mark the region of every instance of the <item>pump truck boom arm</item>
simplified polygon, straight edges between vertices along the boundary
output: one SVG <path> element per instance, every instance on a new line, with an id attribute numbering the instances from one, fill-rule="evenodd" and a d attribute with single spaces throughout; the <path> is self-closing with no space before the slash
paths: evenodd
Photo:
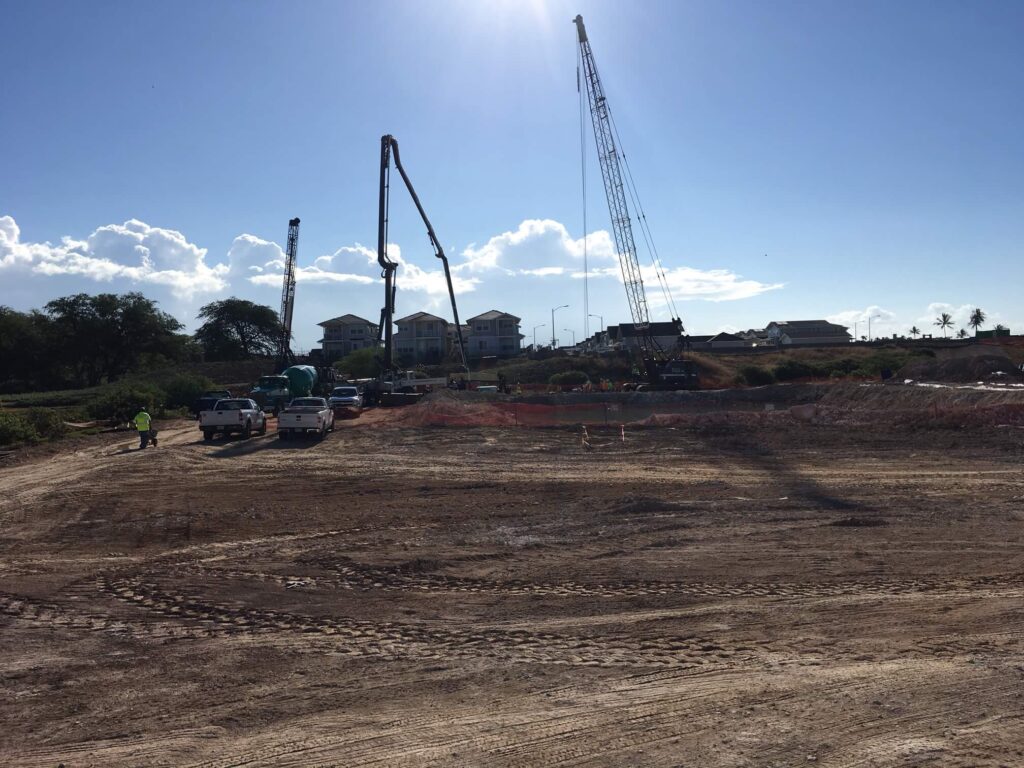
<path id="1" fill-rule="evenodd" d="M 381 320 L 378 336 L 378 343 L 383 337 L 384 347 L 383 366 L 385 373 L 393 373 L 396 369 L 394 361 L 392 330 L 396 291 L 395 276 L 398 264 L 387 256 L 387 246 L 391 156 L 427 230 L 427 234 L 437 258 L 441 260 L 449 293 L 461 360 L 466 365 L 466 353 L 448 260 L 414 188 L 401 162 L 398 143 L 392 135 L 384 135 L 381 139 L 381 154 L 379 200 L 378 243 L 377 254 L 385 284 L 385 304 L 381 311 Z"/>

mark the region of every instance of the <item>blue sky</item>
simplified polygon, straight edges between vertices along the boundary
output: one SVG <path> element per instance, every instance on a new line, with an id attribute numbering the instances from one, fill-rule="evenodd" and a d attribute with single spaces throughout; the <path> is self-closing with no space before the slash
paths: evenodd
<path id="1" fill-rule="evenodd" d="M 683 321 L 693 334 L 763 326 L 771 320 L 831 317 L 879 333 L 903 332 L 949 310 L 963 326 L 968 308 L 981 305 L 994 321 L 1024 329 L 1017 288 L 1024 283 L 1024 147 L 1021 140 L 1024 6 L 1016 2 L 528 2 L 342 2 L 92 3 L 0 0 L 5 32 L 0 54 L 0 303 L 26 310 L 71 292 L 142 290 L 190 326 L 201 304 L 233 294 L 277 307 L 280 293 L 279 261 L 289 217 L 302 217 L 295 330 L 298 346 L 309 349 L 319 337 L 315 322 L 348 312 L 376 319 L 383 297 L 374 257 L 380 135 L 390 132 L 456 270 L 462 317 L 497 308 L 522 316 L 523 333 L 550 336 L 550 307 L 563 304 L 554 328 L 563 343 L 584 332 L 581 244 L 583 230 L 574 14 L 583 14 L 616 121 Z M 391 237 L 403 261 L 397 311 L 450 314 L 433 254 L 411 203 L 393 195 Z M 588 117 L 586 147 L 591 312 L 609 323 L 629 321 L 625 292 L 619 279 Z M 654 317 L 666 316 L 648 280 Z"/>

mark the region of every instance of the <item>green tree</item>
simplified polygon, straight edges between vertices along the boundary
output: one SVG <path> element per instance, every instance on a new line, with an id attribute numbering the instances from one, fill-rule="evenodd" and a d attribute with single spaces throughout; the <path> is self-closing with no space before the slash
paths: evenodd
<path id="1" fill-rule="evenodd" d="M 232 297 L 210 303 L 199 309 L 198 319 L 206 321 L 196 330 L 195 339 L 202 345 L 207 360 L 236 360 L 275 354 L 283 329 L 276 312 L 271 307 Z"/>
<path id="2" fill-rule="evenodd" d="M 55 359 L 49 352 L 51 345 L 52 331 L 49 317 L 37 311 L 26 313 L 16 311 L 8 307 L 0 306 L 0 391 L 15 392 L 42 388 L 54 380 Z"/>
<path id="3" fill-rule="evenodd" d="M 96 386 L 104 380 L 115 381 L 136 368 L 143 357 L 157 357 L 173 359 L 177 345 L 176 333 L 182 326 L 175 318 L 157 309 L 156 304 L 139 293 L 121 294 L 78 294 L 50 301 L 44 309 L 50 319 L 51 353 L 58 356 L 71 378 L 77 385 Z"/>
<path id="4" fill-rule="evenodd" d="M 976 336 L 979 329 L 986 321 L 986 315 L 981 308 L 976 308 L 972 311 L 968 323 L 974 330 Z"/>
<path id="5" fill-rule="evenodd" d="M 962 339 L 967 338 L 969 334 L 968 333 L 965 329 L 961 328 L 958 332 L 957 334 L 957 338 Z"/>
<path id="6" fill-rule="evenodd" d="M 941 328 L 943 332 L 943 337 L 946 338 L 946 329 L 951 328 L 953 324 L 951 315 L 948 313 L 942 312 L 933 324 Z"/>
<path id="7" fill-rule="evenodd" d="M 334 363 L 334 367 L 338 372 L 356 379 L 365 378 L 372 378 L 378 376 L 380 372 L 380 366 L 377 358 L 380 353 L 379 348 L 370 347 L 353 351 L 340 360 Z"/>
<path id="8" fill-rule="evenodd" d="M 921 331 L 915 325 L 911 328 L 909 332 L 911 336 L 916 338 L 917 336 L 921 334 Z"/>

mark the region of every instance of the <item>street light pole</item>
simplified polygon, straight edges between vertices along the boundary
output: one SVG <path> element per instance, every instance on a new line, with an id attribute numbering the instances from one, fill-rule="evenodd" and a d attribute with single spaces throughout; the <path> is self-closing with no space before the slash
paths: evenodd
<path id="1" fill-rule="evenodd" d="M 557 309 L 564 308 L 568 308 L 570 305 L 563 305 L 556 307 L 552 308 L 551 312 L 552 328 L 552 350 L 554 350 L 557 342 L 555 336 L 555 323 L 554 319 Z"/>
<path id="2" fill-rule="evenodd" d="M 546 326 L 546 324 L 540 324 L 533 327 L 533 350 L 535 354 L 537 349 L 536 332 L 537 329 Z"/>
<path id="3" fill-rule="evenodd" d="M 881 316 L 876 314 L 876 315 L 868 317 L 868 339 L 869 343 L 872 339 L 871 328 L 871 320 L 879 318 Z"/>
<path id="4" fill-rule="evenodd" d="M 572 334 L 573 342 L 573 347 L 577 346 L 576 345 L 576 338 L 574 330 L 568 329 L 562 329 L 566 332 L 568 332 Z"/>

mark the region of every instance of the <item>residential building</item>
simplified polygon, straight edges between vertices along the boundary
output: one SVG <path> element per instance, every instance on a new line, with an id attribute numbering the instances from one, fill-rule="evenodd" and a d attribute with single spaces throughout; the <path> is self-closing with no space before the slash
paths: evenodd
<path id="1" fill-rule="evenodd" d="M 730 349 L 751 347 L 751 343 L 735 333 L 721 332 L 708 339 L 706 343 L 708 348 L 713 349 Z"/>
<path id="2" fill-rule="evenodd" d="M 847 327 L 824 320 L 804 320 L 802 321 L 774 321 L 768 324 L 764 330 L 769 342 L 781 345 L 824 345 L 849 343 L 852 339 Z"/>
<path id="3" fill-rule="evenodd" d="M 683 338 L 676 323 L 671 321 L 665 322 L 650 322 L 649 327 L 649 332 L 655 343 L 666 352 L 672 352 L 679 348 L 682 342 Z M 607 331 L 610 343 L 619 345 L 624 349 L 640 349 L 640 335 L 633 323 L 626 323 L 615 326 L 608 326 Z"/>
<path id="4" fill-rule="evenodd" d="M 324 359 L 328 361 L 338 359 L 356 350 L 376 346 L 378 330 L 378 325 L 360 317 L 350 314 L 346 314 L 317 324 L 323 328 L 323 337 L 318 341 L 321 345 Z"/>
<path id="5" fill-rule="evenodd" d="M 518 355 L 521 350 L 521 343 L 524 336 L 520 331 L 520 318 L 509 313 L 492 310 L 466 320 L 470 331 L 467 338 L 467 357 L 476 358 L 492 356 L 507 357 Z"/>
<path id="6" fill-rule="evenodd" d="M 438 316 L 424 312 L 419 312 L 396 320 L 397 331 L 393 336 L 395 358 L 405 363 L 439 363 L 447 356 L 449 349 L 449 322 Z"/>

